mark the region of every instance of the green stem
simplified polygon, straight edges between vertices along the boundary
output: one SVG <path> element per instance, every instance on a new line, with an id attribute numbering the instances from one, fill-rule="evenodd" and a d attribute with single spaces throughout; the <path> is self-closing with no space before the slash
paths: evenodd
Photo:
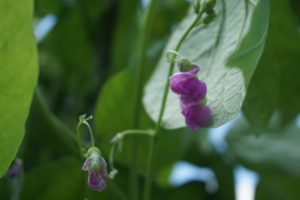
<path id="1" fill-rule="evenodd" d="M 91 143 L 92 148 L 93 147 L 95 147 L 95 141 L 92 129 L 87 121 L 84 121 L 83 124 L 86 125 L 89 131 Z"/>
<path id="2" fill-rule="evenodd" d="M 109 163 L 111 168 L 111 172 L 116 173 L 117 173 L 117 171 L 114 166 L 114 159 L 115 151 L 118 145 L 121 145 L 125 136 L 130 135 L 147 135 L 153 137 L 155 133 L 154 130 L 127 130 L 116 134 L 115 137 L 112 138 L 111 143 L 113 143 L 113 145 L 111 148 L 109 156 Z"/>
<path id="3" fill-rule="evenodd" d="M 83 148 L 81 140 L 80 128 L 81 124 L 79 123 L 78 122 L 76 129 L 77 141 L 79 149 L 80 154 L 82 158 L 84 157 L 83 152 Z"/>
<path id="4" fill-rule="evenodd" d="M 117 133 L 115 137 L 111 140 L 112 143 L 116 143 L 122 140 L 123 140 L 123 138 L 127 135 L 145 135 L 154 136 L 155 133 L 154 130 L 128 130 L 121 132 Z"/>
<path id="5" fill-rule="evenodd" d="M 113 146 L 111 148 L 109 156 L 109 163 L 111 168 L 111 172 L 112 171 L 116 170 L 114 166 L 114 156 L 117 145 L 118 144 L 113 144 Z"/>
<path id="6" fill-rule="evenodd" d="M 159 115 L 158 120 L 155 127 L 155 136 L 151 139 L 150 143 L 150 147 L 148 157 L 146 171 L 146 177 L 144 189 L 144 194 L 143 199 L 146 200 L 150 200 L 151 198 L 151 178 L 152 168 L 153 152 L 155 148 L 156 142 L 158 138 L 159 132 L 161 127 L 162 119 L 165 110 L 167 97 L 168 96 L 169 88 L 169 78 L 168 78 L 167 78 L 163 94 L 162 102 Z M 179 50 L 182 44 L 188 35 L 198 22 L 200 19 L 203 13 L 203 11 L 201 11 L 190 26 L 185 32 L 177 44 L 175 48 L 175 52 Z M 173 61 L 170 65 L 168 76 L 169 77 L 173 74 L 175 64 Z"/>
<path id="7" fill-rule="evenodd" d="M 146 50 L 147 44 L 149 40 L 150 30 L 152 29 L 154 18 L 154 14 L 155 8 L 159 0 L 151 0 L 147 9 L 144 22 L 145 22 L 141 30 L 141 35 L 138 46 L 138 52 L 139 54 L 137 62 L 137 68 L 136 77 L 135 90 L 134 109 L 133 128 L 139 128 L 141 104 L 140 100 L 142 95 L 143 81 L 143 76 L 145 67 L 146 54 Z M 138 167 L 138 138 L 134 137 L 133 139 L 132 152 L 132 157 L 131 155 L 132 162 L 130 183 L 131 187 L 131 200 L 137 200 L 139 195 L 138 194 L 138 175 L 137 171 Z"/>
<path id="8" fill-rule="evenodd" d="M 44 116 L 51 125 L 55 131 L 52 133 L 57 135 L 65 143 L 67 148 L 68 148 L 72 151 L 77 152 L 77 148 L 76 145 L 77 139 L 73 131 L 63 124 L 51 111 L 48 106 L 42 93 L 38 87 L 35 91 L 34 99 L 33 101 L 33 105 L 35 105 L 38 110 L 38 112 L 41 112 L 41 117 Z"/>
<path id="9" fill-rule="evenodd" d="M 84 157 L 83 153 L 84 149 L 82 144 L 81 133 L 80 128 L 83 123 L 88 129 L 90 137 L 91 142 L 91 146 L 94 147 L 95 147 L 95 141 L 92 129 L 88 122 L 87 121 L 93 118 L 91 117 L 93 116 L 91 116 L 87 118 L 86 117 L 85 119 L 85 115 L 81 115 L 84 116 L 84 117 L 82 120 L 80 115 L 79 122 L 77 125 L 76 129 L 77 141 L 79 148 L 80 153 L 82 157 Z"/>

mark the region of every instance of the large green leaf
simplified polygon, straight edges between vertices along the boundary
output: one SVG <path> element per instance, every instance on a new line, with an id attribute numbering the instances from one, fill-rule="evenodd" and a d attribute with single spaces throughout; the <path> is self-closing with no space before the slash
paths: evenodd
<path id="1" fill-rule="evenodd" d="M 199 64 L 202 68 L 199 74 L 199 78 L 207 84 L 208 89 L 207 98 L 207 102 L 213 113 L 213 126 L 216 127 L 221 125 L 234 118 L 240 111 L 246 92 L 247 85 L 254 71 L 263 49 L 267 31 L 269 10 L 268 1 L 253 1 L 225 0 L 217 1 L 216 10 L 218 16 L 214 22 L 208 26 L 199 26 L 193 30 L 183 44 L 179 52 L 184 56 L 190 59 L 194 63 Z M 148 83 L 145 90 L 144 102 L 147 112 L 153 120 L 157 120 L 160 109 L 164 85 L 166 81 L 169 68 L 164 53 L 160 61 L 154 74 Z M 163 118 L 163 125 L 167 128 L 179 128 L 184 126 L 184 120 L 180 113 L 178 97 L 170 92 L 167 101 L 167 105 L 165 114 Z M 177 29 L 172 36 L 166 48 L 166 51 L 173 49 L 184 32 L 196 17 L 194 13 L 190 12 Z"/>
<path id="2" fill-rule="evenodd" d="M 292 112 L 300 112 L 300 96 L 299 89 L 300 81 L 299 77 L 300 71 L 300 61 L 299 57 L 300 53 L 300 35 L 298 29 L 298 25 L 296 17 L 292 11 L 290 6 L 289 1 L 281 0 L 271 2 L 270 34 L 269 36 L 271 40 L 272 48 L 274 51 L 274 57 L 276 61 L 280 67 L 280 87 L 279 106 L 283 109 Z"/>
<path id="3" fill-rule="evenodd" d="M 243 107 L 243 110 L 248 120 L 258 129 L 264 128 L 267 124 L 273 112 L 277 109 L 284 109 L 284 115 L 283 120 L 287 121 L 287 115 L 294 116 L 300 111 L 299 108 L 300 95 L 296 92 L 300 83 L 298 76 L 300 72 L 300 61 L 299 57 L 300 51 L 300 36 L 297 30 L 297 23 L 294 15 L 293 14 L 288 1 L 283 0 L 271 1 L 270 23 L 267 43 L 260 62 L 251 82 L 248 91 Z"/>
<path id="4" fill-rule="evenodd" d="M 25 122 L 28 114 L 34 88 L 36 83 L 38 69 L 37 64 L 37 56 L 35 43 L 32 31 L 32 0 L 21 0 L 16 3 L 16 2 L 8 0 L 0 0 L 0 18 L 2 19 L 0 22 L 0 64 L 1 68 L 0 83 L 0 110 L 1 114 L 0 135 L 0 176 L 2 176 L 14 158 L 17 152 L 25 131 Z"/>
<path id="5" fill-rule="evenodd" d="M 279 68 L 278 64 L 274 58 L 275 54 L 272 48 L 272 41 L 268 37 L 264 53 L 250 83 L 247 93 L 243 106 L 243 111 L 246 117 L 249 121 L 257 130 L 261 130 L 266 127 L 271 117 L 274 112 L 278 107 L 278 102 L 279 94 L 278 90 L 279 84 Z"/>

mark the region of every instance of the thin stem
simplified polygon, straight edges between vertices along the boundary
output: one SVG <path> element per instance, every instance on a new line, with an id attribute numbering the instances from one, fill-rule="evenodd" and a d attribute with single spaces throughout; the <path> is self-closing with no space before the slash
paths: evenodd
<path id="1" fill-rule="evenodd" d="M 155 134 L 154 130 L 128 130 L 121 132 L 117 133 L 115 137 L 112 138 L 111 142 L 114 143 L 120 142 L 125 136 L 130 135 L 143 135 L 154 136 Z"/>
<path id="2" fill-rule="evenodd" d="M 81 124 L 79 123 L 78 122 L 76 129 L 77 141 L 79 149 L 80 154 L 82 158 L 84 157 L 82 149 L 83 149 L 82 143 L 81 140 L 80 128 Z"/>
<path id="3" fill-rule="evenodd" d="M 117 144 L 113 144 L 113 145 L 110 152 L 109 157 L 109 162 L 112 170 L 116 169 L 114 167 L 114 158 L 115 150 L 117 146 Z"/>
<path id="4" fill-rule="evenodd" d="M 42 93 L 38 87 L 35 91 L 33 103 L 36 107 L 37 110 L 38 108 L 40 113 L 41 111 L 41 115 L 45 117 L 54 129 L 56 131 L 52 132 L 55 134 L 65 143 L 66 147 L 72 151 L 77 152 L 77 148 L 76 145 L 77 139 L 74 132 L 62 123 L 51 111 L 48 106 Z"/>
<path id="5" fill-rule="evenodd" d="M 89 131 L 91 143 L 92 148 L 93 147 L 95 147 L 95 141 L 92 129 L 87 121 L 84 121 L 83 124 L 86 125 Z"/>
<path id="6" fill-rule="evenodd" d="M 121 145 L 125 136 L 130 135 L 145 135 L 153 137 L 155 133 L 154 130 L 127 130 L 116 134 L 115 137 L 113 137 L 111 141 L 113 143 L 113 147 L 112 145 L 109 156 L 109 162 L 111 169 L 113 175 L 118 172 L 117 171 L 114 166 L 114 161 L 115 151 L 118 145 Z"/>
<path id="7" fill-rule="evenodd" d="M 115 171 L 116 170 L 114 166 L 114 157 L 116 148 L 118 144 L 113 144 L 113 146 L 111 148 L 109 156 L 109 162 L 111 169 L 111 171 Z"/>
<path id="8" fill-rule="evenodd" d="M 147 9 L 145 17 L 145 21 L 144 25 L 141 30 L 141 35 L 138 46 L 138 52 L 139 54 L 137 62 L 137 68 L 135 88 L 135 93 L 136 95 L 134 99 L 134 104 L 135 108 L 134 109 L 133 128 L 139 128 L 139 123 L 140 116 L 141 104 L 140 100 L 142 95 L 143 81 L 143 76 L 145 69 L 144 67 L 146 58 L 146 51 L 147 43 L 149 40 L 150 31 L 153 25 L 154 15 L 155 8 L 159 0 L 151 0 Z M 132 151 L 132 155 L 131 160 L 132 158 L 131 176 L 130 180 L 131 184 L 131 200 L 137 200 L 139 195 L 138 194 L 138 176 L 137 172 L 138 164 L 138 138 L 134 137 L 133 140 Z"/>
<path id="9" fill-rule="evenodd" d="M 88 129 L 90 137 L 91 142 L 91 146 L 94 147 L 95 147 L 95 141 L 92 129 L 88 122 L 87 121 L 93 118 L 91 117 L 93 116 L 91 116 L 87 118 L 85 118 L 85 115 L 83 115 L 79 117 L 79 123 L 78 123 L 76 128 L 77 142 L 78 144 L 81 157 L 84 157 L 83 152 L 84 148 L 82 144 L 82 141 L 80 128 L 83 123 Z"/>
<path id="10" fill-rule="evenodd" d="M 163 94 L 162 102 L 159 115 L 158 120 L 155 127 L 155 136 L 151 139 L 150 143 L 150 147 L 148 157 L 146 169 L 146 177 L 144 189 L 144 194 L 143 199 L 146 200 L 150 200 L 151 198 L 151 179 L 152 167 L 153 153 L 159 133 L 161 127 L 162 119 L 165 110 L 167 97 L 168 96 L 169 88 L 169 78 L 168 78 L 167 78 Z M 188 35 L 198 22 L 198 21 L 201 17 L 203 13 L 203 11 L 201 11 L 198 15 L 193 22 L 185 32 L 177 44 L 175 48 L 175 52 L 179 50 L 182 44 Z M 169 77 L 173 74 L 175 64 L 173 61 L 170 65 L 168 76 Z"/>

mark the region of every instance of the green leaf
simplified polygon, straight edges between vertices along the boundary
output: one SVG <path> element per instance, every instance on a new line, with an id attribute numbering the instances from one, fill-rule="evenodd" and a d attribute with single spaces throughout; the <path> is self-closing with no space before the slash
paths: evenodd
<path id="1" fill-rule="evenodd" d="M 274 58 L 275 56 L 270 39 L 267 39 L 265 50 L 258 66 L 254 74 L 250 84 L 248 88 L 247 94 L 243 106 L 243 111 L 246 117 L 249 121 L 257 130 L 261 130 L 266 127 L 274 112 L 278 107 L 279 92 L 278 91 L 280 78 L 279 67 Z"/>
<path id="2" fill-rule="evenodd" d="M 29 116 L 28 117 L 26 125 L 26 135 L 24 139 L 20 153 L 20 155 L 24 162 L 26 166 L 32 167 L 40 164 L 46 161 L 56 158 L 64 157 L 69 154 L 75 154 L 79 155 L 78 145 L 76 141 L 75 131 L 73 132 L 66 126 L 53 114 L 49 108 L 45 99 L 40 89 L 37 87 L 33 98 Z"/>
<path id="3" fill-rule="evenodd" d="M 40 199 L 50 200 L 55 199 L 62 199 L 66 200 L 77 199 L 83 199 L 83 192 L 86 185 L 86 181 L 83 175 L 84 173 L 81 169 L 81 164 L 75 159 L 71 157 L 62 160 L 46 162 L 42 165 L 26 173 L 26 175 L 21 195 L 21 199 L 33 199 L 31 200 Z"/>
<path id="4" fill-rule="evenodd" d="M 300 35 L 298 29 L 298 25 L 296 17 L 292 11 L 288 1 L 282 0 L 272 1 L 271 6 L 270 31 L 269 37 L 271 41 L 273 52 L 274 50 L 274 57 L 280 68 L 280 85 L 279 89 L 280 93 L 279 100 L 279 106 L 280 108 L 290 112 L 300 112 L 300 96 L 299 89 L 300 81 L 299 77 L 300 71 L 300 61 L 299 57 L 300 53 Z"/>
<path id="5" fill-rule="evenodd" d="M 132 89 L 134 83 L 131 71 L 126 70 L 119 73 L 114 76 L 105 84 L 97 101 L 97 105 L 94 120 L 97 139 L 100 143 L 99 146 L 104 155 L 108 155 L 111 145 L 110 140 L 119 132 L 128 129 L 132 129 L 133 109 L 133 93 Z M 155 160 L 153 166 L 154 170 L 159 170 L 163 167 L 177 160 L 182 156 L 186 149 L 189 141 L 189 135 L 186 131 L 182 130 L 174 132 L 162 130 L 160 137 L 157 143 L 157 147 L 154 152 L 155 156 Z M 149 147 L 149 136 L 138 136 L 138 144 L 137 149 L 141 168 L 144 169 L 146 164 Z M 124 141 L 122 152 L 117 152 L 116 160 L 123 164 L 130 165 L 132 150 L 132 136 L 127 136 Z M 148 129 L 154 127 L 154 125 L 142 109 L 141 113 L 140 124 L 140 129 Z"/>
<path id="6" fill-rule="evenodd" d="M 300 178 L 300 170 L 299 172 L 300 162 L 299 156 L 300 152 L 299 147 L 300 133 L 299 135 L 300 129 L 293 124 L 283 129 L 278 129 L 278 123 L 274 118 L 273 125 L 257 136 L 257 133 L 245 120 L 238 121 L 238 125 L 230 131 L 227 137 L 228 146 L 230 150 L 240 162 L 247 167 L 263 173 L 273 174 L 282 173 L 294 175 Z"/>
<path id="7" fill-rule="evenodd" d="M 234 118 L 239 112 L 246 94 L 246 88 L 255 69 L 263 49 L 268 25 L 268 12 L 269 8 L 268 1 L 259 1 L 255 4 L 250 1 L 228 0 L 217 1 L 216 9 L 217 17 L 213 23 L 207 26 L 202 25 L 195 28 L 190 34 L 183 44 L 179 52 L 185 57 L 189 58 L 192 62 L 197 64 L 202 67 L 198 78 L 207 84 L 208 91 L 207 96 L 207 104 L 212 109 L 213 115 L 213 121 L 212 126 L 216 127 L 221 125 Z M 145 89 L 145 94 L 143 102 L 147 112 L 153 120 L 157 120 L 161 103 L 163 90 L 169 69 L 165 54 L 164 53 L 160 61 L 154 74 Z M 170 92 L 167 101 L 167 105 L 163 120 L 163 126 L 170 129 L 179 128 L 185 126 L 183 117 L 180 112 L 178 97 L 174 94 Z M 166 51 L 173 49 L 184 32 L 196 17 L 194 13 L 190 13 L 179 26 L 172 36 L 166 48 Z"/>
<path id="8" fill-rule="evenodd" d="M 298 200 L 299 198 L 299 189 L 300 179 L 294 177 L 280 176 L 280 174 L 276 176 L 266 176 L 262 175 L 260 176 L 260 180 L 257 186 L 256 190 L 255 199 L 258 200 L 264 200 L 268 199 L 277 200 L 284 200 L 282 199 L 291 200 Z"/>
<path id="9" fill-rule="evenodd" d="M 113 72 L 123 69 L 131 64 L 132 64 L 132 59 L 136 52 L 136 48 L 135 48 L 138 36 L 138 16 L 139 0 L 135 0 L 129 1 L 125 0 L 121 0 L 119 3 L 117 15 L 117 20 L 116 27 L 114 33 L 114 37 L 112 41 L 111 64 L 110 71 Z M 129 26 L 131 31 L 128 31 Z M 130 12 L 127 11 L 130 10 Z"/>
<path id="10" fill-rule="evenodd" d="M 294 117 L 300 110 L 299 105 L 300 97 L 299 93 L 296 92 L 300 83 L 298 76 L 300 69 L 299 67 L 300 63 L 299 57 L 300 51 L 300 36 L 297 30 L 297 25 L 295 17 L 292 12 L 288 1 L 279 0 L 271 2 L 270 23 L 268 37 L 266 46 L 261 60 L 250 84 L 246 98 L 243 107 L 244 114 L 251 124 L 255 126 L 259 130 L 266 126 L 273 113 L 276 109 L 281 109 L 283 114 L 283 125 L 288 120 L 287 116 Z"/>
<path id="11" fill-rule="evenodd" d="M 0 20 L 0 64 L 1 68 L 0 83 L 0 110 L 1 114 L 0 137 L 0 176 L 2 176 L 5 172 L 14 158 L 22 141 L 25 129 L 25 122 L 28 114 L 33 92 L 36 82 L 38 69 L 36 48 L 34 38 L 32 32 L 32 0 L 21 0 L 16 3 L 16 2 L 8 0 L 1 0 L 0 5 L 0 18 L 4 20 Z"/>

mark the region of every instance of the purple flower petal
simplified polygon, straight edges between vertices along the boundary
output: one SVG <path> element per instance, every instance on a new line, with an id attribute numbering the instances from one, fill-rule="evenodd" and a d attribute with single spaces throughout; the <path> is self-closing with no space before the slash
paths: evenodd
<path id="1" fill-rule="evenodd" d="M 101 159 L 101 164 L 100 173 L 104 178 L 109 179 L 111 178 L 109 174 L 107 172 L 107 165 L 105 160 L 102 156 Z"/>
<path id="2" fill-rule="evenodd" d="M 185 91 L 184 82 L 188 79 L 198 79 L 194 76 L 197 74 L 200 69 L 199 67 L 187 72 L 181 73 L 177 73 L 170 77 L 170 86 L 173 92 L 179 94 L 185 93 L 183 92 Z"/>
<path id="3" fill-rule="evenodd" d="M 181 104 L 182 113 L 185 117 L 185 121 L 189 129 L 195 131 L 208 125 L 209 125 L 210 122 L 212 118 L 212 114 L 210 108 L 209 108 L 206 106 L 198 104 L 193 105 L 189 105 Z"/>
<path id="4" fill-rule="evenodd" d="M 200 100 L 201 100 L 205 97 L 207 89 L 206 86 L 206 84 L 199 80 L 195 78 L 191 78 L 186 80 L 182 83 L 183 90 L 180 96 L 180 99 L 183 104 L 198 104 Z"/>
<path id="5" fill-rule="evenodd" d="M 103 179 L 98 173 L 94 172 L 90 172 L 88 178 L 88 185 L 90 189 L 95 191 L 99 192 L 103 191 L 106 187 L 106 183 Z"/>
<path id="6" fill-rule="evenodd" d="M 82 168 L 83 171 L 89 171 L 90 167 L 91 160 L 89 158 L 87 159 L 86 160 L 83 165 Z"/>

